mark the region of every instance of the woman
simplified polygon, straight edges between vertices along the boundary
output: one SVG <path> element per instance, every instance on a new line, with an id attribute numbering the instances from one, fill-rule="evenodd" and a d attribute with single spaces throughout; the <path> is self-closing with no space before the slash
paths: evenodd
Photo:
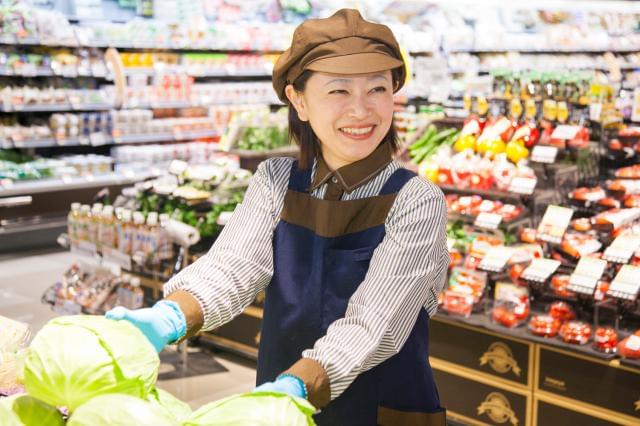
<path id="1" fill-rule="evenodd" d="M 160 351 L 167 344 L 228 322 L 249 305 L 259 291 L 267 288 L 257 370 L 257 390 L 282 392 L 307 399 L 320 411 L 315 420 L 322 425 L 445 425 L 445 411 L 441 408 L 428 359 L 428 317 L 435 312 L 449 261 L 445 237 L 446 207 L 442 193 L 434 185 L 401 168 L 390 158 L 397 145 L 393 125 L 393 94 L 404 84 L 405 68 L 397 42 L 388 27 L 365 21 L 356 10 L 343 9 L 326 19 L 307 20 L 296 29 L 291 47 L 278 59 L 273 72 L 273 85 L 280 99 L 289 105 L 290 134 L 301 147 L 300 161 L 279 157 L 261 163 L 243 200 L 209 253 L 165 284 L 166 298 L 150 308 L 133 311 L 117 308 L 106 315 L 114 319 L 126 319 L 137 325 Z"/>

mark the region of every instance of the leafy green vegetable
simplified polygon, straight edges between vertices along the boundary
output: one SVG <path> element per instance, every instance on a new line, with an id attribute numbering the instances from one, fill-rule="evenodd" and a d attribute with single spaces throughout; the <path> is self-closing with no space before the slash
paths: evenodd
<path id="1" fill-rule="evenodd" d="M 72 415 L 67 422 L 67 426 L 129 426 L 133 425 L 140 426 L 177 426 L 181 424 L 174 420 L 168 412 L 164 410 L 159 410 L 156 405 L 139 398 L 130 395 L 114 393 L 98 396 L 92 399 L 79 407 Z"/>
<path id="2" fill-rule="evenodd" d="M 57 409 L 31 396 L 24 394 L 19 394 L 4 398 L 0 398 L 0 425 L 41 426 L 39 425 L 56 426 L 64 426 L 64 421 L 62 415 Z"/>
<path id="3" fill-rule="evenodd" d="M 168 392 L 158 388 L 156 388 L 148 396 L 147 401 L 153 405 L 157 406 L 178 423 L 182 424 L 183 422 L 187 420 L 192 413 L 192 411 L 188 404 L 178 399 Z"/>

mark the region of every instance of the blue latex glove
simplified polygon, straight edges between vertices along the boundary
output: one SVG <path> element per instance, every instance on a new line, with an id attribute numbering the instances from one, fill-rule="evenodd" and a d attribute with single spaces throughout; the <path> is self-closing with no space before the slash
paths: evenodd
<path id="1" fill-rule="evenodd" d="M 267 382 L 255 388 L 253 392 L 275 392 L 284 393 L 294 397 L 307 399 L 306 390 L 303 381 L 297 377 L 286 375 L 282 375 L 273 382 Z"/>
<path id="2" fill-rule="evenodd" d="M 159 353 L 166 345 L 179 339 L 186 334 L 186 318 L 176 302 L 164 300 L 160 300 L 153 307 L 134 310 L 130 310 L 123 307 L 117 307 L 109 311 L 105 315 L 106 318 L 116 320 L 127 320 L 140 329 Z"/>

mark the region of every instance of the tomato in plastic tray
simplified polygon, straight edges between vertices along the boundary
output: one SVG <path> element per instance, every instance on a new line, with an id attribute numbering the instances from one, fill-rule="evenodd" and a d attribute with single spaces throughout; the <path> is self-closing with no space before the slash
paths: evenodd
<path id="1" fill-rule="evenodd" d="M 590 235 L 571 233 L 566 233 L 560 245 L 560 249 L 565 253 L 575 258 L 581 258 L 579 257 L 590 255 L 598 251 L 602 247 L 602 243 L 596 238 Z"/>
<path id="2" fill-rule="evenodd" d="M 551 285 L 555 294 L 562 297 L 569 297 L 575 294 L 567 289 L 569 282 L 571 276 L 564 274 L 557 274 L 552 277 L 551 281 Z"/>
<path id="3" fill-rule="evenodd" d="M 537 230 L 533 228 L 522 228 L 519 233 L 519 237 L 522 242 L 529 243 L 534 243 L 536 242 L 537 234 Z"/>
<path id="4" fill-rule="evenodd" d="M 616 347 L 618 343 L 618 334 L 613 328 L 609 327 L 598 327 L 595 332 L 593 346 L 598 351 L 606 353 L 611 353 L 616 352 Z"/>
<path id="5" fill-rule="evenodd" d="M 629 208 L 640 207 L 640 194 L 634 194 L 636 195 L 628 194 L 630 195 L 626 195 L 623 201 L 623 203 L 624 207 Z"/>
<path id="6" fill-rule="evenodd" d="M 601 301 L 607 298 L 606 294 L 610 286 L 610 282 L 608 281 L 602 280 L 597 283 L 595 292 L 594 293 L 594 300 L 597 301 Z"/>
<path id="7" fill-rule="evenodd" d="M 549 306 L 548 313 L 551 317 L 555 318 L 563 322 L 569 320 L 573 320 L 575 317 L 575 313 L 569 304 L 565 302 L 561 301 L 556 301 Z"/>
<path id="8" fill-rule="evenodd" d="M 606 194 L 603 188 L 599 186 L 594 187 L 580 187 L 576 189 L 570 193 L 570 198 L 574 200 L 585 202 L 595 202 L 600 200 L 606 197 Z"/>
<path id="9" fill-rule="evenodd" d="M 591 230 L 592 229 L 591 220 L 588 218 L 577 218 L 579 219 L 574 219 L 571 223 L 571 227 L 575 230 L 581 232 L 586 232 Z"/>
<path id="10" fill-rule="evenodd" d="M 528 326 L 531 333 L 537 336 L 546 337 L 553 337 L 557 335 L 561 326 L 561 321 L 558 319 L 550 315 L 534 315 L 531 319 Z"/>
<path id="11" fill-rule="evenodd" d="M 527 296 L 524 295 L 519 297 L 518 302 L 506 301 L 494 301 L 495 305 L 492 311 L 492 319 L 497 323 L 509 328 L 515 327 L 521 324 L 529 315 L 529 301 Z"/>
<path id="12" fill-rule="evenodd" d="M 461 315 L 467 317 L 471 314 L 472 311 L 474 298 L 472 294 L 466 294 L 455 291 L 447 290 L 444 294 L 443 309 L 448 312 L 454 314 Z"/>
<path id="13" fill-rule="evenodd" d="M 622 340 L 618 345 L 618 353 L 622 356 L 626 358 L 633 359 L 640 359 L 640 330 L 637 330 L 634 334 Z"/>
<path id="14" fill-rule="evenodd" d="M 640 179 L 640 164 L 636 164 L 631 166 L 625 167 L 619 169 L 615 172 L 615 176 L 618 178 L 623 178 Z"/>
<path id="15" fill-rule="evenodd" d="M 584 345 L 591 339 L 592 329 L 590 325 L 584 322 L 578 321 L 570 321 L 563 324 L 560 329 L 559 333 L 562 338 L 564 342 L 568 343 Z"/>

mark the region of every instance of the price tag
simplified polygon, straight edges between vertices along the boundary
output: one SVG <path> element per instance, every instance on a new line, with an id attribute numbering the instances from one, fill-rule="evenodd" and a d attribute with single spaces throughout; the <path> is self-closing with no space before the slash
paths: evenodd
<path id="1" fill-rule="evenodd" d="M 558 125 L 552 133 L 551 138 L 554 139 L 561 139 L 566 140 L 573 139 L 576 135 L 580 129 L 580 126 L 572 125 Z"/>
<path id="2" fill-rule="evenodd" d="M 630 300 L 634 300 L 637 298 L 640 291 L 640 267 L 629 265 L 623 265 L 608 289 L 607 294 L 616 298 Z"/>
<path id="3" fill-rule="evenodd" d="M 494 246 L 488 250 L 477 268 L 488 271 L 498 272 L 504 269 L 507 263 L 511 257 L 513 253 L 513 249 L 508 247 L 502 246 Z"/>
<path id="4" fill-rule="evenodd" d="M 71 248 L 71 252 L 80 255 L 89 257 L 95 259 L 97 251 L 95 244 L 87 241 L 80 241 L 76 244 L 72 244 Z"/>
<path id="5" fill-rule="evenodd" d="M 550 164 L 555 162 L 558 152 L 558 148 L 554 146 L 535 145 L 533 148 L 531 156 L 531 161 L 541 163 L 546 163 Z"/>
<path id="6" fill-rule="evenodd" d="M 601 103 L 591 103 L 589 106 L 589 116 L 591 121 L 599 122 L 601 121 L 602 105 Z"/>
<path id="7" fill-rule="evenodd" d="M 102 252 L 103 257 L 103 261 L 109 263 L 114 264 L 123 269 L 127 270 L 131 270 L 131 257 L 125 253 L 115 249 L 107 247 L 103 247 Z"/>
<path id="8" fill-rule="evenodd" d="M 508 191 L 510 192 L 527 195 L 531 195 L 534 191 L 537 184 L 537 178 L 518 177 L 514 177 L 509 186 Z"/>
<path id="9" fill-rule="evenodd" d="M 502 216 L 494 213 L 480 212 L 482 213 L 478 214 L 474 222 L 474 225 L 482 228 L 494 230 L 498 228 L 498 227 L 502 221 Z"/>
<path id="10" fill-rule="evenodd" d="M 73 301 L 69 300 L 61 299 L 57 299 L 52 309 L 53 311 L 62 315 L 79 315 L 82 311 L 82 307 L 78 304 Z"/>
<path id="11" fill-rule="evenodd" d="M 640 235 L 619 235 L 614 241 L 605 251 L 603 255 L 603 258 L 609 261 L 619 263 L 628 263 L 630 258 L 633 256 L 634 252 L 640 248 Z"/>
<path id="12" fill-rule="evenodd" d="M 539 258 L 534 258 L 529 266 L 523 271 L 522 276 L 523 279 L 538 282 L 545 282 L 557 270 L 560 265 L 560 261 L 555 260 L 551 259 Z"/>
<path id="13" fill-rule="evenodd" d="M 605 260 L 588 257 L 582 257 L 569 280 L 569 284 L 567 288 L 571 291 L 582 294 L 593 295 L 597 284 L 605 270 L 607 263 Z"/>
<path id="14" fill-rule="evenodd" d="M 104 133 L 100 132 L 94 132 L 89 135 L 89 139 L 92 146 L 98 146 L 105 145 L 107 142 Z"/>
<path id="15" fill-rule="evenodd" d="M 233 214 L 233 212 L 221 212 L 218 218 L 216 223 L 223 226 L 226 225 L 231 218 Z"/>
<path id="16" fill-rule="evenodd" d="M 573 209 L 553 205 L 549 205 L 538 228 L 538 239 L 552 243 L 559 244 L 570 222 L 573 213 Z"/>

